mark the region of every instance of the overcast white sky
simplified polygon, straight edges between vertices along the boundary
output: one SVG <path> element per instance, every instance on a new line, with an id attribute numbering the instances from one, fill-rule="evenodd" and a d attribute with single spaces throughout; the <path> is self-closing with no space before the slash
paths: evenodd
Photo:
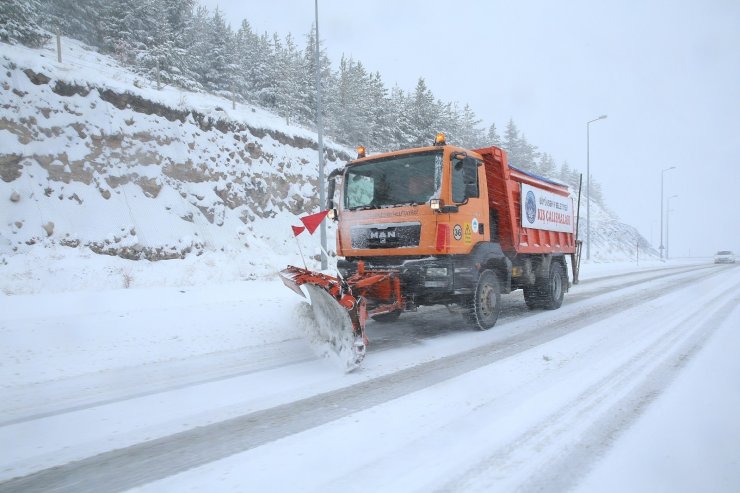
<path id="1" fill-rule="evenodd" d="M 735 206 L 740 180 L 740 3 L 736 0 L 695 0 L 602 2 L 594 0 L 555 1 L 449 0 L 375 0 L 371 1 L 319 0 L 319 34 L 335 67 L 342 54 L 351 55 L 372 71 L 379 71 L 387 85 L 412 90 L 421 75 L 438 99 L 469 103 L 486 127 L 495 122 L 501 132 L 511 117 L 532 144 L 586 173 L 586 122 L 606 113 L 608 118 L 591 124 L 590 154 L 591 174 L 602 184 L 607 203 L 625 222 L 634 225 L 657 248 L 660 243 L 660 181 L 662 169 L 677 166 L 665 174 L 665 197 L 679 195 L 671 200 L 670 247 L 672 256 L 710 254 L 719 249 L 740 250 L 740 220 Z M 292 33 L 301 45 L 314 20 L 314 0 L 199 0 L 212 11 L 217 5 L 235 29 L 245 17 L 256 32 Z"/>

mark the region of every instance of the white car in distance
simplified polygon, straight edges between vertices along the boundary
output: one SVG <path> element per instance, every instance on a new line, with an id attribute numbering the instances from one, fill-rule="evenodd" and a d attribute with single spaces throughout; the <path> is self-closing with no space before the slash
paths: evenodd
<path id="1" fill-rule="evenodd" d="M 735 263 L 735 257 L 732 251 L 718 251 L 714 257 L 714 264 L 725 263 Z"/>

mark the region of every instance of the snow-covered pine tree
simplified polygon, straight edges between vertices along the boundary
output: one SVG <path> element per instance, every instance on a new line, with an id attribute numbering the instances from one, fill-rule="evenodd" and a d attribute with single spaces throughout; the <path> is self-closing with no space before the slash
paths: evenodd
<path id="1" fill-rule="evenodd" d="M 77 39 L 93 47 L 103 48 L 103 41 L 100 20 L 101 14 L 104 10 L 104 0 L 41 0 L 41 15 L 40 22 L 43 27 L 54 33 L 59 32 L 63 35 Z"/>
<path id="2" fill-rule="evenodd" d="M 514 166 L 518 167 L 527 171 L 538 173 L 539 171 L 537 163 L 540 154 L 537 150 L 537 146 L 530 144 L 524 135 L 520 133 L 512 118 L 508 123 L 504 134 L 503 147 L 507 152 L 509 157 L 509 163 Z"/>
<path id="3" fill-rule="evenodd" d="M 373 125 L 373 105 L 375 101 L 369 96 L 370 86 L 370 77 L 361 63 L 356 62 L 351 58 L 347 59 L 343 56 L 340 62 L 338 71 L 336 75 L 336 84 L 335 103 L 332 107 L 333 120 L 336 127 L 336 131 L 342 141 L 356 145 L 362 143 L 366 144 Z"/>
<path id="4" fill-rule="evenodd" d="M 571 185 L 570 181 L 571 175 L 571 170 L 566 160 L 561 165 L 558 176 L 559 180 L 570 185 Z"/>
<path id="5" fill-rule="evenodd" d="M 38 0 L 2 0 L 0 3 L 0 41 L 8 43 L 19 43 L 33 47 L 40 47 L 49 39 L 49 35 L 42 30 L 38 23 L 41 6 Z"/>
<path id="6" fill-rule="evenodd" d="M 590 187 L 591 189 L 589 193 L 592 200 L 596 203 L 602 206 L 604 205 L 602 189 L 602 185 L 594 179 L 592 174 L 590 182 Z"/>
<path id="7" fill-rule="evenodd" d="M 529 143 L 524 134 L 522 133 L 520 137 L 520 144 L 519 151 L 520 153 L 518 157 L 520 163 L 520 167 L 528 171 L 539 174 L 542 173 L 538 164 L 540 153 L 535 145 Z"/>
<path id="8" fill-rule="evenodd" d="M 302 80 L 302 93 L 306 94 L 308 99 L 303 106 L 306 113 L 302 115 L 303 121 L 310 122 L 315 124 L 317 119 L 316 80 L 316 42 L 315 29 L 314 25 L 306 36 L 306 46 L 304 50 L 303 57 L 305 71 Z M 319 68 L 321 84 L 322 100 L 322 119 L 327 122 L 328 116 L 328 109 L 334 105 L 331 99 L 335 93 L 336 85 L 331 67 L 331 63 L 321 42 L 319 40 Z"/>
<path id="9" fill-rule="evenodd" d="M 234 83 L 236 91 L 245 99 L 252 102 L 256 102 L 256 98 L 249 75 L 249 68 L 255 64 L 256 36 L 253 32 L 248 20 L 243 19 L 239 28 L 235 33 L 234 44 L 235 55 L 237 67 L 237 72 Z"/>
<path id="10" fill-rule="evenodd" d="M 492 123 L 488 130 L 487 137 L 486 146 L 493 146 L 502 147 L 503 143 L 501 137 L 498 133 L 496 128 L 495 123 Z"/>
<path id="11" fill-rule="evenodd" d="M 274 72 L 276 76 L 276 104 L 278 112 L 290 122 L 297 122 L 308 123 L 300 119 L 310 111 L 305 107 L 307 96 L 303 91 L 305 90 L 302 84 L 303 75 L 305 71 L 303 57 L 289 33 L 282 44 L 277 34 L 273 38 L 273 45 L 275 52 L 275 59 Z"/>
<path id="12" fill-rule="evenodd" d="M 393 146 L 393 137 L 397 119 L 396 115 L 397 109 L 393 108 L 388 92 L 382 80 L 380 73 L 376 71 L 369 79 L 366 97 L 370 107 L 370 117 L 371 123 L 369 139 L 365 144 L 374 146 L 378 150 L 382 149 L 387 150 Z"/>
<path id="13" fill-rule="evenodd" d="M 555 178 L 557 177 L 555 161 L 549 153 L 541 153 L 538 168 L 538 172 L 543 176 L 549 178 Z"/>
<path id="14" fill-rule="evenodd" d="M 149 2 L 145 0 L 120 0 L 105 4 L 101 15 L 100 24 L 104 51 L 113 53 L 120 62 L 126 64 L 136 64 L 139 52 L 145 47 L 142 43 L 148 34 L 150 26 L 152 13 L 147 10 Z"/>
<path id="15" fill-rule="evenodd" d="M 189 65 L 190 59 L 188 51 L 189 50 L 188 33 L 192 27 L 194 8 L 197 0 L 159 0 L 161 4 L 160 9 L 166 19 L 169 35 L 172 39 L 167 41 L 167 48 L 164 54 L 166 75 L 172 83 L 178 86 L 189 88 L 193 87 Z"/>
<path id="16" fill-rule="evenodd" d="M 190 27 L 194 9 L 198 0 L 158 0 L 161 4 L 161 10 L 164 14 L 175 39 L 182 40 L 175 43 L 178 47 L 185 47 L 182 36 Z"/>
<path id="17" fill-rule="evenodd" d="M 581 174 L 576 168 L 570 168 L 566 160 L 562 165 L 560 171 L 560 180 L 568 184 L 575 193 L 578 191 L 580 182 Z M 583 185 L 585 188 L 585 181 Z"/>
<path id="18" fill-rule="evenodd" d="M 205 58 L 202 62 L 204 70 L 202 74 L 204 86 L 218 92 L 229 94 L 234 88 L 234 79 L 236 72 L 235 59 L 234 36 L 232 30 L 226 23 L 221 11 L 217 6 L 210 20 L 206 34 L 206 43 Z"/>
<path id="19" fill-rule="evenodd" d="M 460 125 L 461 137 L 460 141 L 462 146 L 470 148 L 478 148 L 485 145 L 485 140 L 483 136 L 483 131 L 479 126 L 481 122 L 477 117 L 468 103 L 463 108 L 460 120 Z"/>
<path id="20" fill-rule="evenodd" d="M 256 101 L 263 106 L 270 108 L 274 108 L 276 104 L 275 64 L 276 56 L 273 46 L 272 41 L 266 32 L 255 38 L 254 64 L 248 67 L 246 72 L 248 83 L 252 84 L 252 91 L 256 97 Z"/>
<path id="21" fill-rule="evenodd" d="M 391 106 L 394 110 L 395 124 L 393 127 L 393 134 L 392 141 L 389 148 L 395 150 L 408 146 L 412 139 L 411 108 L 413 102 L 411 96 L 404 91 L 396 84 L 391 90 L 390 96 Z"/>
<path id="22" fill-rule="evenodd" d="M 436 102 L 432 92 L 427 86 L 425 81 L 421 76 L 418 80 L 412 99 L 413 102 L 410 109 L 409 114 L 410 134 L 411 140 L 408 144 L 415 147 L 425 146 L 432 142 L 437 131 L 436 125 L 439 120 L 440 110 L 440 105 Z"/>
<path id="23" fill-rule="evenodd" d="M 509 163 L 516 166 L 521 166 L 522 157 L 523 157 L 521 137 L 520 137 L 518 128 L 511 117 L 505 129 L 503 140 L 503 148 L 507 151 Z"/>
<path id="24" fill-rule="evenodd" d="M 353 139 L 350 137 L 352 124 L 351 119 L 352 109 L 352 98 L 351 78 L 349 66 L 354 63 L 352 59 L 348 59 L 342 54 L 336 74 L 337 83 L 334 104 L 329 110 L 329 116 L 326 123 L 326 127 L 332 135 L 340 141 L 345 142 L 349 142 Z"/>
<path id="25" fill-rule="evenodd" d="M 457 102 L 440 103 L 435 132 L 444 132 L 448 143 L 462 146 L 464 141 L 461 117 Z M 427 137 L 427 142 L 423 145 L 428 145 L 430 141 L 434 136 Z"/>
<path id="26" fill-rule="evenodd" d="M 369 96 L 371 81 L 371 77 L 361 62 L 357 61 L 351 71 L 353 84 L 352 85 L 353 90 L 352 96 L 355 101 L 356 113 L 355 119 L 359 121 L 356 126 L 356 133 L 352 138 L 352 142 L 366 142 L 373 126 L 372 118 L 374 114 L 373 101 Z"/>
<path id="27" fill-rule="evenodd" d="M 143 24 L 145 32 L 138 32 L 141 39 L 137 40 L 139 46 L 136 57 L 136 63 L 138 70 L 147 75 L 150 79 L 155 80 L 158 76 L 163 83 L 170 83 L 174 79 L 173 67 L 177 66 L 183 55 L 176 47 L 174 34 L 168 20 L 166 6 L 162 0 L 144 0 L 142 7 L 142 14 L 147 20 Z"/>
<path id="28" fill-rule="evenodd" d="M 197 4 L 193 13 L 188 20 L 187 29 L 181 38 L 186 48 L 181 70 L 190 79 L 198 86 L 202 87 L 206 70 L 206 61 L 209 51 L 209 40 L 208 35 L 210 20 L 210 14 L 207 8 Z"/>

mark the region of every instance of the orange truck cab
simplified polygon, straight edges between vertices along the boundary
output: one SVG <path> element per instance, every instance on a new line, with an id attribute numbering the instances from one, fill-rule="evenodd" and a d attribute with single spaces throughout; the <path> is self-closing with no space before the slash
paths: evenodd
<path id="1" fill-rule="evenodd" d="M 565 256 L 576 254 L 573 202 L 566 186 L 509 166 L 505 151 L 497 147 L 470 150 L 448 145 L 439 136 L 435 145 L 368 156 L 361 152 L 358 158 L 330 175 L 329 194 L 330 217 L 338 222 L 337 239 L 338 268 L 344 279 L 360 271 L 394 272 L 399 279 L 404 307 L 372 317 L 382 321 L 394 320 L 403 310 L 414 310 L 418 305 L 451 304 L 462 306 L 465 318 L 478 328 L 487 329 L 495 323 L 500 308 L 499 295 L 522 288 L 529 308 L 558 309 L 569 286 Z M 338 201 L 334 201 L 335 188 L 339 188 Z M 371 309 L 374 301 L 368 298 L 368 305 Z"/>

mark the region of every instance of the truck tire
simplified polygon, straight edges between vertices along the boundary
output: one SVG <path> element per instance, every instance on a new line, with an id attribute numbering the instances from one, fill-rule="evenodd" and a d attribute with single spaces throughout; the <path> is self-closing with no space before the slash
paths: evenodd
<path id="1" fill-rule="evenodd" d="M 397 321 L 400 316 L 402 310 L 396 310 L 394 311 L 380 314 L 371 316 L 372 320 L 382 323 L 391 323 Z"/>
<path id="2" fill-rule="evenodd" d="M 542 307 L 542 293 L 538 284 L 523 287 L 524 299 L 527 307 L 531 310 L 537 309 Z"/>
<path id="3" fill-rule="evenodd" d="M 550 267 L 548 279 L 540 287 L 542 295 L 541 299 L 541 303 L 542 308 L 550 310 L 558 309 L 562 304 L 565 288 L 565 277 L 562 263 L 553 260 Z"/>
<path id="4" fill-rule="evenodd" d="M 501 291 L 498 279 L 494 271 L 490 270 L 485 270 L 480 274 L 473 297 L 467 304 L 464 314 L 465 319 L 470 325 L 479 330 L 487 330 L 494 326 L 501 310 Z"/>

